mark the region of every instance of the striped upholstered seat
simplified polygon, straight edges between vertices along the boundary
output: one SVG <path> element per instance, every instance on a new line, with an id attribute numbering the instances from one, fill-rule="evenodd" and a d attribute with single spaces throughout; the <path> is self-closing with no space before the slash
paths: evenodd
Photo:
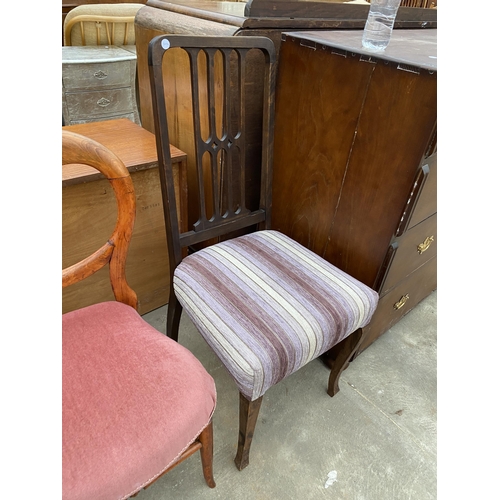
<path id="1" fill-rule="evenodd" d="M 205 339 L 232 375 L 242 394 L 252 401 L 263 395 L 266 390 L 340 342 L 348 335 L 369 322 L 378 302 L 378 295 L 371 289 L 327 262 L 280 232 L 267 230 L 254 233 L 214 245 L 187 257 L 176 269 L 174 275 L 174 289 L 179 301 Z"/>

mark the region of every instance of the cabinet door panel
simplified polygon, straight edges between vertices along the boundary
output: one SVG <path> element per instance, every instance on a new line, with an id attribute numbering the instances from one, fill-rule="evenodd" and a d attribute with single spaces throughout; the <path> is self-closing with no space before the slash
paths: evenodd
<path id="1" fill-rule="evenodd" d="M 331 226 L 327 248 L 323 256 L 328 260 L 369 286 L 373 286 L 389 244 L 397 228 L 419 164 L 426 151 L 436 121 L 436 75 L 423 72 L 419 75 L 399 70 L 395 67 L 380 62 L 375 65 L 357 127 L 356 135 L 342 187 L 341 195 Z"/>
<path id="2" fill-rule="evenodd" d="M 287 234 L 318 254 L 323 255 L 328 242 L 351 148 L 355 136 L 357 123 L 373 68 L 368 64 L 358 64 L 347 58 L 325 51 L 316 51 L 288 38 L 281 46 L 276 97 L 276 122 L 274 152 L 273 198 L 273 227 Z"/>

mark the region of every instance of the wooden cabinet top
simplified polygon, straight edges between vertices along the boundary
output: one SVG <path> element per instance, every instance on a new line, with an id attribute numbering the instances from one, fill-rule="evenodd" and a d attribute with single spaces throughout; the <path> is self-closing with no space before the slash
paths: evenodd
<path id="1" fill-rule="evenodd" d="M 373 59 L 377 59 L 424 69 L 431 71 L 437 71 L 437 29 L 419 29 L 415 30 L 394 30 L 389 44 L 384 52 L 376 53 L 364 49 L 361 42 L 363 32 L 342 30 L 338 31 L 312 31 L 290 32 L 284 33 L 285 36 L 300 39 L 302 44 L 318 50 L 324 50 L 329 48 L 336 49 L 336 53 L 344 50 L 346 54 L 353 53 Z"/>
<path id="2" fill-rule="evenodd" d="M 300 0 L 248 0 L 248 2 L 205 0 L 147 0 L 147 6 L 193 17 L 246 28 L 262 29 L 267 28 L 281 28 L 290 29 L 306 27 L 315 28 L 352 28 L 363 29 L 369 10 L 369 5 L 355 4 L 348 4 L 338 0 L 322 1 Z M 434 9 L 400 7 L 395 22 L 395 28 L 422 28 L 437 27 L 437 13 Z"/>
<path id="3" fill-rule="evenodd" d="M 65 64 L 85 63 L 102 62 L 111 62 L 123 60 L 136 60 L 135 48 L 130 46 L 122 46 L 103 45 L 99 46 L 62 46 L 62 63 Z"/>
<path id="4" fill-rule="evenodd" d="M 148 169 L 158 166 L 155 135 L 129 120 L 123 119 L 101 121 L 67 126 L 63 126 L 62 129 L 86 136 L 98 142 L 112 151 L 121 159 L 130 172 Z M 105 178 L 95 169 L 87 165 L 73 164 L 63 166 L 62 175 L 62 187 Z M 174 146 L 170 146 L 173 162 L 178 162 L 186 159 L 186 154 Z"/>

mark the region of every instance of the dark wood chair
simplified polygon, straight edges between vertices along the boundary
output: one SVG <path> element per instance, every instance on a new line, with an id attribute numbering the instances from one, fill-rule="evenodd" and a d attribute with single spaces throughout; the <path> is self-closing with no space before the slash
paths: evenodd
<path id="1" fill-rule="evenodd" d="M 328 395 L 333 396 L 338 390 L 339 376 L 354 354 L 361 340 L 363 327 L 369 322 L 378 302 L 378 294 L 280 232 L 271 230 L 274 93 L 276 65 L 275 49 L 271 40 L 261 37 L 228 37 L 165 35 L 153 38 L 149 46 L 149 64 L 155 126 L 172 283 L 167 316 L 167 334 L 177 340 L 181 311 L 185 310 L 201 334 L 233 377 L 240 391 L 240 424 L 236 464 L 240 470 L 248 465 L 250 446 L 263 395 L 272 386 L 325 352 L 331 353 L 334 360 L 328 384 Z M 164 55 L 171 50 L 185 51 L 189 60 L 193 118 L 193 134 L 198 193 L 189 192 L 189 202 L 200 206 L 199 218 L 189 231 L 180 234 L 179 229 L 169 147 L 169 127 L 175 127 L 177 116 L 172 118 L 166 105 L 165 84 L 175 67 L 164 61 Z M 260 202 L 254 207 L 249 206 L 247 192 L 259 179 L 246 180 L 248 149 L 257 142 L 261 147 L 259 168 L 260 180 Z M 256 65 L 246 63 L 249 57 L 260 58 L 263 70 L 262 88 L 253 87 L 249 97 L 246 69 Z M 258 107 L 263 124 L 258 134 L 245 128 L 245 115 Z M 184 246 L 195 250 L 183 259 Z M 189 109 L 189 103 L 182 102 L 183 109 Z M 261 98 L 256 106 L 255 92 Z"/>
<path id="2" fill-rule="evenodd" d="M 100 303 L 62 314 L 62 497 L 66 500 L 125 498 L 132 496 L 192 454 L 200 450 L 205 480 L 210 487 L 215 487 L 212 471 L 212 416 L 216 403 L 215 382 L 191 352 L 150 326 L 137 312 L 137 297 L 126 281 L 125 263 L 135 218 L 136 203 L 133 185 L 128 171 L 120 159 L 109 150 L 93 140 L 68 131 L 62 131 L 62 163 L 88 165 L 100 171 L 109 181 L 116 196 L 118 213 L 116 225 L 109 240 L 89 257 L 63 270 L 62 277 L 63 288 L 83 280 L 108 264 L 111 284 L 116 300 Z"/>

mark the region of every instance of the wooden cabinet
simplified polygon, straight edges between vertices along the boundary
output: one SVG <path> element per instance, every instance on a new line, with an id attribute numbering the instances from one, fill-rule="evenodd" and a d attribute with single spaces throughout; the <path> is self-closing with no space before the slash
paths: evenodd
<path id="1" fill-rule="evenodd" d="M 137 201 L 136 218 L 127 259 L 126 272 L 128 282 L 137 294 L 139 314 L 144 314 L 163 305 L 168 302 L 170 284 L 167 246 L 155 138 L 153 134 L 127 119 L 120 119 L 63 127 L 63 129 L 89 137 L 109 148 L 122 160 L 131 174 Z M 117 214 L 115 197 L 109 183 L 96 169 L 83 165 L 64 165 L 62 180 L 62 220 L 63 268 L 74 264 L 102 246 L 112 233 Z M 107 266 L 85 280 L 64 289 L 62 296 L 63 313 L 99 302 L 114 299 L 109 280 L 109 271 Z M 187 205 L 186 154 L 171 146 L 174 179 L 180 226 L 186 231 Z"/>
<path id="2" fill-rule="evenodd" d="M 148 0 L 145 7 L 138 11 L 135 21 L 138 73 L 142 126 L 153 132 L 154 128 L 147 57 L 148 43 L 155 35 L 170 34 L 236 36 L 267 36 L 274 42 L 279 57 L 282 32 L 303 29 L 313 30 L 336 29 L 363 29 L 370 6 L 334 2 L 250 0 L 245 2 L 202 0 Z M 190 89 L 180 77 L 177 81 L 166 81 L 166 87 L 175 98 L 166 95 L 167 102 L 172 112 L 169 135 L 171 142 L 188 154 L 188 190 L 196 190 L 197 180 L 196 171 L 192 162 L 195 157 L 194 144 L 190 138 L 191 117 L 182 112 L 190 98 Z M 248 182 L 246 197 L 250 208 L 257 208 L 259 177 L 253 166 L 260 164 L 260 131 L 261 115 L 255 111 L 260 106 L 250 106 L 246 113 L 246 134 L 254 134 L 255 140 L 248 141 L 246 178 Z M 400 8 L 396 19 L 395 28 L 414 28 L 436 26 L 436 11 L 430 9 Z M 262 83 L 262 64 L 256 61 L 247 65 L 248 71 L 248 95 L 260 96 Z M 187 60 L 173 57 L 164 63 L 178 75 L 187 70 Z M 190 203 L 190 223 L 195 223 L 198 213 L 197 200 Z M 166 80 L 170 72 L 166 71 Z"/>
<path id="3" fill-rule="evenodd" d="M 281 49 L 277 88 L 273 191 L 273 227 L 282 231 L 380 293 L 380 305 L 367 331 L 362 351 L 436 287 L 437 207 L 436 202 L 437 154 L 436 126 L 437 90 L 436 29 L 425 30 L 395 30 L 386 53 L 374 55 L 361 49 L 361 31 L 292 32 L 284 34 Z"/>
<path id="4" fill-rule="evenodd" d="M 70 46 L 62 48 L 62 106 L 64 123 L 68 125 L 121 118 L 128 118 L 136 123 L 140 124 L 136 95 L 136 62 L 135 47 L 97 46 Z"/>

